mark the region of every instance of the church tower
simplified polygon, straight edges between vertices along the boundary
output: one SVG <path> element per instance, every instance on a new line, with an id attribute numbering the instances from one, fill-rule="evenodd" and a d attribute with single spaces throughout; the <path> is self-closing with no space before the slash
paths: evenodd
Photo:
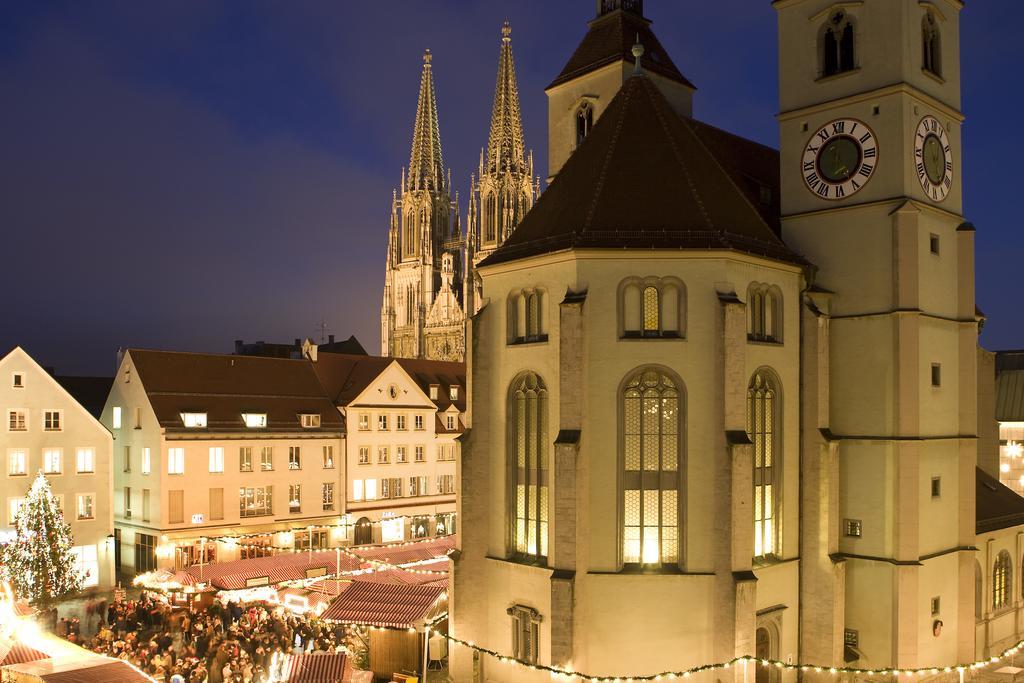
<path id="1" fill-rule="evenodd" d="M 458 198 L 452 199 L 450 173 L 444 171 L 431 52 L 425 52 L 408 174 L 403 170 L 400 190 L 393 193 L 381 322 L 381 351 L 384 356 L 462 361 L 464 352 L 464 315 L 462 303 L 463 255 L 464 249 L 458 217 Z"/>
<path id="2" fill-rule="evenodd" d="M 539 192 L 539 179 L 534 176 L 532 152 L 526 156 L 518 89 L 511 43 L 511 26 L 506 20 L 502 29 L 502 41 L 489 137 L 486 153 L 482 150 L 478 172 L 472 179 L 468 218 L 469 222 L 467 263 L 471 273 L 466 279 L 466 309 L 471 316 L 480 306 L 482 284 L 473 267 L 503 243 L 531 208 Z"/>
<path id="3" fill-rule="evenodd" d="M 818 267 L 802 312 L 804 517 L 801 557 L 801 656 L 805 661 L 875 667 L 945 666 L 975 659 L 975 577 L 976 351 L 978 331 L 974 294 L 973 229 L 962 217 L 959 37 L 960 0 L 775 0 L 779 18 L 782 231 L 786 243 Z"/>

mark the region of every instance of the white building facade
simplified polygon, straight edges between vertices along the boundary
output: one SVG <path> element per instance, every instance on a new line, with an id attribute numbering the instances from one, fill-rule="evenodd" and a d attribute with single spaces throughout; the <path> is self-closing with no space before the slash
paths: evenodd
<path id="1" fill-rule="evenodd" d="M 44 473 L 72 531 L 74 561 L 83 575 L 85 588 L 108 589 L 114 585 L 115 570 L 112 493 L 112 438 L 110 432 L 19 346 L 0 359 L 0 400 L 4 422 L 0 435 L 0 454 L 3 458 L 3 472 L 0 478 L 0 533 L 12 531 L 14 518 L 38 472 Z"/>

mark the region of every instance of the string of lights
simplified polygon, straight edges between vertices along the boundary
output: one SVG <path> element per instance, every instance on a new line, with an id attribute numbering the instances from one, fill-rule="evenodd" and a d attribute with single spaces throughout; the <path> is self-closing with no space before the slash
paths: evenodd
<path id="1" fill-rule="evenodd" d="M 866 668 L 825 666 L 805 663 L 793 663 L 770 659 L 763 659 L 750 656 L 738 657 L 726 662 L 699 665 L 691 668 L 646 675 L 601 676 L 524 661 L 455 637 L 432 627 L 448 618 L 448 614 L 444 613 L 425 623 L 427 633 L 433 630 L 450 642 L 490 657 L 504 664 L 517 665 L 528 669 L 586 681 L 623 683 L 630 682 L 675 680 L 710 671 L 729 669 L 734 666 L 754 665 L 767 669 L 822 673 L 835 676 L 849 674 L 864 676 L 919 676 L 955 673 L 961 674 L 993 665 L 1013 656 L 1024 649 L 1024 639 L 999 654 L 984 660 L 941 667 L 870 669 Z"/>
<path id="2" fill-rule="evenodd" d="M 349 519 L 331 524 L 311 524 L 304 527 L 297 527 L 280 530 L 272 530 L 242 534 L 229 534 L 203 537 L 209 541 L 229 543 L 236 543 L 257 538 L 263 538 L 280 533 L 302 533 L 319 530 L 338 529 L 369 525 L 378 525 L 397 520 L 420 519 L 433 515 L 420 515 L 404 514 L 373 520 L 367 519 L 358 523 Z M 399 542 L 382 546 L 380 547 L 395 547 L 422 542 L 428 539 L 415 539 L 417 540 Z M 454 522 L 457 513 L 440 513 L 446 516 L 450 515 Z"/>

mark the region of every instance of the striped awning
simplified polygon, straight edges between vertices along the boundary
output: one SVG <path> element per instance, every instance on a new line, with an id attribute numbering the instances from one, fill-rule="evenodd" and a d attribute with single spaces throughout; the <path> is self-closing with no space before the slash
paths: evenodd
<path id="1" fill-rule="evenodd" d="M 338 555 L 334 550 L 328 551 L 290 553 L 267 557 L 189 567 L 187 572 L 199 582 L 206 582 L 220 590 L 233 590 L 265 585 L 274 585 L 285 581 L 311 578 L 319 575 L 333 574 L 339 566 L 342 571 L 349 571 L 361 568 L 359 561 L 342 554 Z"/>
<path id="2" fill-rule="evenodd" d="M 445 557 L 455 547 L 456 537 L 453 535 L 419 542 L 388 546 L 365 546 L 353 549 L 362 558 L 382 561 L 394 564 L 401 564 Z"/>
<path id="3" fill-rule="evenodd" d="M 313 653 L 312 654 L 292 655 L 287 657 L 283 665 L 280 680 L 289 683 L 341 683 L 346 679 L 347 669 L 349 668 L 347 655 L 343 654 Z"/>
<path id="4" fill-rule="evenodd" d="M 82 683 L 86 681 L 90 683 L 151 683 L 155 680 L 143 674 L 123 661 L 110 661 L 99 665 L 48 673 L 40 674 L 39 678 L 46 683 Z"/>
<path id="5" fill-rule="evenodd" d="M 0 639 L 0 667 L 26 663 L 49 658 L 49 655 L 28 646 L 18 641 L 11 641 L 4 639 Z"/>
<path id="6" fill-rule="evenodd" d="M 325 620 L 345 623 L 386 627 L 409 628 L 436 612 L 444 601 L 442 597 L 447 590 L 443 587 L 368 582 L 355 583 L 338 597 L 322 615 Z"/>

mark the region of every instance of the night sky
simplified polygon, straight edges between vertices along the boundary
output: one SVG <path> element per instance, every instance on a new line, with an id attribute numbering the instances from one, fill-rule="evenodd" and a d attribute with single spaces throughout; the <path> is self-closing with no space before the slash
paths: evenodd
<path id="1" fill-rule="evenodd" d="M 45 2 L 0 0 L 0 221 L 3 237 L 1 349 L 17 344 L 61 373 L 112 373 L 118 346 L 230 352 L 234 339 L 284 341 L 312 335 L 322 319 L 340 339 L 354 333 L 371 353 L 379 352 L 379 312 L 391 193 L 408 159 L 423 49 L 433 50 L 444 154 L 465 211 L 469 182 L 488 131 L 502 20 L 511 19 L 527 139 L 542 177 L 546 172 L 546 101 L 543 91 L 579 42 L 594 11 L 594 0 L 441 0 L 305 1 Z M 1016 69 L 1024 4 L 1011 0 L 971 1 L 962 14 L 967 213 L 977 232 L 978 303 L 989 317 L 982 342 L 990 349 L 1024 347 L 1022 267 L 1024 235 L 1011 202 L 1024 200 L 1020 190 L 1024 96 Z M 767 144 L 777 145 L 776 21 L 769 0 L 649 0 L 645 11 L 680 70 L 698 86 L 696 117 Z"/>

